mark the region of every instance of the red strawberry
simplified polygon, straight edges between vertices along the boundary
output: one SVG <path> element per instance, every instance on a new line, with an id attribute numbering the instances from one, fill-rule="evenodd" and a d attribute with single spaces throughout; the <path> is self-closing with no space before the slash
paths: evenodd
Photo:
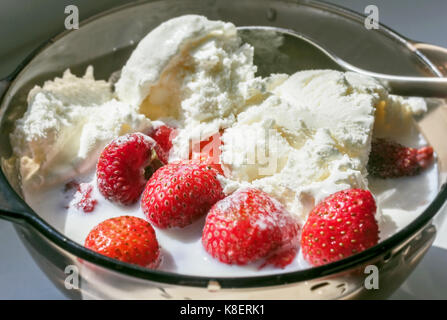
<path id="1" fill-rule="evenodd" d="M 301 245 L 304 258 L 312 265 L 317 266 L 333 262 L 355 254 L 373 246 L 378 243 L 378 224 L 374 216 L 376 211 L 376 206 L 375 201 L 370 191 L 359 189 L 350 189 L 338 192 L 331 195 L 318 204 L 311 212 L 303 228 L 301 240 Z"/>
<path id="2" fill-rule="evenodd" d="M 199 142 L 191 145 L 190 154 L 190 159 L 198 161 L 201 163 L 206 164 L 218 171 L 222 176 L 224 173 L 220 161 L 220 156 L 221 152 L 220 147 L 222 144 L 221 137 L 223 130 L 210 136 L 206 139 Z"/>
<path id="3" fill-rule="evenodd" d="M 190 147 L 190 156 L 194 154 L 195 153 L 200 153 L 207 154 L 211 157 L 216 157 L 218 158 L 220 154 L 220 146 L 222 145 L 221 136 L 223 132 L 223 130 L 219 131 L 221 132 L 217 132 L 212 135 L 209 136 L 205 139 L 198 142 L 196 142 L 192 141 Z"/>
<path id="4" fill-rule="evenodd" d="M 185 227 L 208 212 L 212 205 L 223 197 L 222 187 L 216 178 L 217 172 L 204 164 L 196 163 L 190 160 L 169 163 L 155 172 L 146 185 L 141 201 L 141 206 L 148 219 L 156 226 L 160 228 L 181 227 Z"/>
<path id="5" fill-rule="evenodd" d="M 90 231 L 85 241 L 85 247 L 97 252 L 103 255 L 129 263 L 151 268 L 156 268 L 160 261 L 160 252 L 158 243 L 154 229 L 148 222 L 140 218 L 129 216 L 122 216 L 109 219 L 102 222 Z"/>
<path id="6" fill-rule="evenodd" d="M 163 164 L 168 164 L 169 154 L 172 147 L 172 141 L 177 134 L 177 130 L 171 127 L 165 125 L 161 125 L 151 132 L 149 136 L 155 140 L 156 144 L 154 148 L 159 159 Z"/>
<path id="7" fill-rule="evenodd" d="M 384 178 L 393 178 L 405 176 L 412 176 L 417 174 L 420 172 L 430 164 L 433 158 L 433 148 L 429 146 L 417 149 L 403 146 L 395 142 L 384 139 L 375 139 L 372 143 L 371 151 L 367 168 L 369 173 L 373 176 Z"/>
<path id="8" fill-rule="evenodd" d="M 208 214 L 202 236 L 202 244 L 208 253 L 223 263 L 244 265 L 266 257 L 267 262 L 279 267 L 284 267 L 292 261 L 296 255 L 299 243 L 299 225 L 297 219 L 292 215 L 277 201 L 264 192 L 253 188 L 248 188 L 237 191 L 215 204 Z"/>
<path id="9" fill-rule="evenodd" d="M 81 209 L 86 213 L 92 212 L 97 204 L 97 200 L 92 198 L 91 194 L 93 190 L 93 186 L 90 184 L 86 183 L 82 183 L 77 185 L 77 191 L 74 196 L 74 205 L 77 209 Z"/>
<path id="10" fill-rule="evenodd" d="M 216 163 L 216 159 L 208 154 L 204 153 L 194 153 L 192 157 L 192 160 L 194 160 L 200 163 L 207 165 L 211 168 L 215 169 L 219 174 L 224 175 L 224 173 L 221 165 L 219 160 L 218 159 Z"/>
<path id="11" fill-rule="evenodd" d="M 126 205 L 131 204 L 137 201 L 143 190 L 146 182 L 145 171 L 152 159 L 152 153 L 155 142 L 149 137 L 140 133 L 132 133 L 120 137 L 114 140 L 105 147 L 100 156 L 97 165 L 97 183 L 99 191 L 108 199 Z"/>

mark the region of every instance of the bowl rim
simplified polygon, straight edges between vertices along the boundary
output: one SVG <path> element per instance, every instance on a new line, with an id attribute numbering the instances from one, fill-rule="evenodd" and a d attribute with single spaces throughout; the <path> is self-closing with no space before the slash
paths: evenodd
<path id="1" fill-rule="evenodd" d="M 370 248 L 347 258 L 329 264 L 302 270 L 269 275 L 256 276 L 232 277 L 197 276 L 150 269 L 127 263 L 107 257 L 88 249 L 68 238 L 50 225 L 38 215 L 28 205 L 14 190 L 5 176 L 4 172 L 0 168 L 0 178 L 4 180 L 15 198 L 24 206 L 25 211 L 21 213 L 25 226 L 31 226 L 50 241 L 62 249 L 75 256 L 89 262 L 125 275 L 155 282 L 175 285 L 197 287 L 206 287 L 212 282 L 217 282 L 221 288 L 242 289 L 275 286 L 316 279 L 338 273 L 365 263 L 391 250 L 412 237 L 418 232 L 425 227 L 444 205 L 447 201 L 447 183 L 442 184 L 436 197 L 418 217 L 405 227 L 390 237 Z M 10 82 L 10 86 L 0 98 L 0 106 L 15 80 L 22 72 L 26 72 L 26 66 L 40 53 L 53 43 L 74 30 L 66 30 L 47 40 L 30 53 L 6 79 Z M 346 16 L 351 19 L 365 19 L 363 15 L 352 10 L 323 1 L 282 0 L 282 1 L 314 7 L 323 10 Z M 431 71 L 437 76 L 441 74 L 428 58 L 412 46 L 411 41 L 381 23 L 379 31 L 405 45 L 430 67 Z M 157 0 L 150 0 L 146 1 L 139 1 L 115 7 L 92 16 L 80 23 L 80 27 L 103 17 L 128 8 L 146 4 Z M 0 110 L 1 115 L 5 110 Z"/>

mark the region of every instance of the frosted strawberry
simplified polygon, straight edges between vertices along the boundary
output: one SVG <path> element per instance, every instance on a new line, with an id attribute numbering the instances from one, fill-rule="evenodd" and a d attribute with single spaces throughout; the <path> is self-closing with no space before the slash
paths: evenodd
<path id="1" fill-rule="evenodd" d="M 86 213 L 90 213 L 94 210 L 97 203 L 97 200 L 92 197 L 93 187 L 91 184 L 85 183 L 80 183 L 82 184 L 77 184 L 76 190 L 77 188 L 77 190 L 74 196 L 73 203 L 74 207 L 75 207 L 80 210 L 82 210 Z"/>
<path id="2" fill-rule="evenodd" d="M 150 137 L 154 139 L 157 144 L 155 146 L 155 150 L 159 160 L 164 164 L 168 164 L 169 154 L 171 149 L 173 145 L 172 141 L 177 134 L 177 130 L 173 128 L 166 125 L 161 125 L 153 130 L 149 135 Z"/>
<path id="3" fill-rule="evenodd" d="M 154 229 L 148 222 L 140 218 L 129 216 L 121 216 L 103 221 L 90 231 L 85 241 L 85 247 L 104 255 L 125 262 L 151 268 L 155 268 L 159 265 L 160 259 L 160 251 L 159 246 Z"/>
<path id="4" fill-rule="evenodd" d="M 420 148 L 419 149 L 406 147 L 395 142 L 384 139 L 375 139 L 372 143 L 371 151 L 367 168 L 368 172 L 373 176 L 384 178 L 393 178 L 405 176 L 411 176 L 416 175 L 429 166 L 433 159 L 433 148 L 428 146 Z"/>
<path id="5" fill-rule="evenodd" d="M 184 161 L 171 163 L 164 166 L 159 169 L 152 175 L 145 188 L 141 201 L 141 206 L 148 219 L 156 226 L 160 228 L 183 227 L 187 226 L 200 217 L 207 213 L 211 206 L 223 197 L 222 187 L 216 177 L 218 172 L 206 165 L 189 160 Z"/>
<path id="6" fill-rule="evenodd" d="M 192 160 L 197 162 L 198 163 L 204 164 L 211 168 L 215 169 L 219 174 L 224 175 L 224 173 L 222 167 L 219 160 L 217 160 L 213 157 L 206 153 L 194 153 L 192 157 Z"/>
<path id="7" fill-rule="evenodd" d="M 221 137 L 222 131 L 212 135 L 205 139 L 197 143 L 192 143 L 190 153 L 190 159 L 195 160 L 201 163 L 206 164 L 218 171 L 222 175 L 224 174 L 221 163 L 220 158 L 221 151 L 220 148 L 222 144 Z"/>
<path id="8" fill-rule="evenodd" d="M 138 200 L 143 190 L 147 180 L 145 173 L 152 160 L 153 148 L 155 144 L 154 140 L 147 136 L 141 133 L 132 133 L 120 137 L 114 140 L 105 147 L 100 156 L 97 165 L 97 172 L 96 172 L 98 188 L 105 198 L 126 205 L 132 204 Z"/>
<path id="9" fill-rule="evenodd" d="M 261 267 L 267 264 L 272 264 L 278 267 L 284 267 L 294 260 L 299 244 L 299 225 L 297 219 L 292 215 L 277 201 L 264 192 L 253 188 L 249 188 L 237 191 L 215 204 L 208 213 L 202 236 L 202 243 L 207 252 L 215 258 L 226 264 L 233 264 L 244 265 L 265 258 L 265 262 Z"/>
<path id="10" fill-rule="evenodd" d="M 301 246 L 304 259 L 314 266 L 318 266 L 337 261 L 369 248 L 377 244 L 379 237 L 379 231 L 377 222 L 375 218 L 376 208 L 375 200 L 369 190 L 357 189 L 350 189 L 338 192 L 331 195 L 318 204 L 310 213 L 302 231 L 301 242 Z"/>

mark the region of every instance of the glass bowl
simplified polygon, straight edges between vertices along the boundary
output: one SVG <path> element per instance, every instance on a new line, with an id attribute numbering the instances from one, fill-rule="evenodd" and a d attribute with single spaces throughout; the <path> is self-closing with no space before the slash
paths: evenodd
<path id="1" fill-rule="evenodd" d="M 98 79 L 108 79 L 111 73 L 121 68 L 140 39 L 160 23 L 173 17 L 185 14 L 201 14 L 209 18 L 233 22 L 236 26 L 263 25 L 293 29 L 317 41 L 345 60 L 362 68 L 391 74 L 425 76 L 442 76 L 447 73 L 447 54 L 445 49 L 409 40 L 382 25 L 379 30 L 367 30 L 364 26 L 364 17 L 336 6 L 314 1 L 258 0 L 165 0 L 133 3 L 104 13 L 85 21 L 78 30 L 64 32 L 43 44 L 19 66 L 13 74 L 0 82 L 1 105 L 0 110 L 0 153 L 2 168 L 0 175 L 0 217 L 14 222 L 16 231 L 39 266 L 63 293 L 72 298 L 197 299 L 324 299 L 385 298 L 400 286 L 422 258 L 431 245 L 436 235 L 436 228 L 442 220 L 447 194 L 446 182 L 447 145 L 443 142 L 447 132 L 447 106 L 439 105 L 417 120 L 421 131 L 437 153 L 440 187 L 438 194 L 419 217 L 394 235 L 368 250 L 334 263 L 315 268 L 268 276 L 222 278 L 190 276 L 142 268 L 105 257 L 89 250 L 69 239 L 46 222 L 27 205 L 21 194 L 17 169 L 6 160 L 12 155 L 9 136 L 15 121 L 25 113 L 27 92 L 35 85 L 60 75 L 67 67 L 80 76 L 91 63 Z M 373 264 L 379 269 L 380 281 L 379 289 L 369 289 L 365 284 L 368 274 L 366 268 Z M 315 55 L 315 66 L 296 66 L 302 69 L 322 66 Z"/>

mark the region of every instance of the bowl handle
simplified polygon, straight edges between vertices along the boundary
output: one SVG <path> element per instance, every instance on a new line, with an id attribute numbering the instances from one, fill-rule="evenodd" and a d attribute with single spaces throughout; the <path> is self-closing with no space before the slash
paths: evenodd
<path id="1" fill-rule="evenodd" d="M 6 178 L 3 172 L 0 169 L 0 219 L 2 219 L 17 223 L 23 223 L 31 217 L 30 208 L 26 204 L 14 190 L 9 183 Z"/>
<path id="2" fill-rule="evenodd" d="M 439 70 L 441 74 L 445 77 L 447 76 L 447 48 L 445 48 L 430 44 L 427 43 L 411 41 L 412 44 L 415 49 L 427 57 L 434 66 Z"/>
<path id="3" fill-rule="evenodd" d="M 3 219 L 19 223 L 23 222 L 30 217 L 30 213 L 28 206 L 24 202 L 17 194 L 10 185 L 5 176 L 2 170 L 0 170 L 0 219 Z M 8 88 L 11 82 L 8 78 L 0 80 L 0 101 L 3 96 Z"/>

